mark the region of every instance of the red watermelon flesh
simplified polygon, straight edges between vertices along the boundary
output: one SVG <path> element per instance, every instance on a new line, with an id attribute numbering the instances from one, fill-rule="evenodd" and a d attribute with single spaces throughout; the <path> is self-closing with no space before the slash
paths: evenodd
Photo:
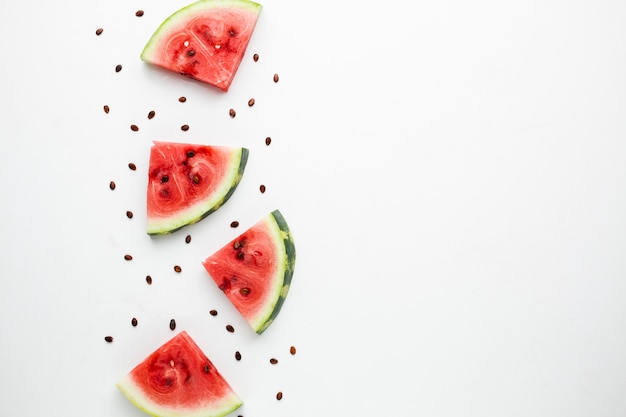
<path id="1" fill-rule="evenodd" d="M 168 142 L 154 142 L 150 154 L 148 173 L 147 202 L 147 232 L 152 235 L 170 233 L 186 225 L 199 221 L 222 206 L 232 195 L 240 181 L 247 162 L 248 150 L 244 148 Z"/>
<path id="2" fill-rule="evenodd" d="M 141 59 L 148 63 L 215 86 L 225 91 L 229 88 L 245 53 L 262 8 L 260 4 L 246 0 L 200 0 L 177 11 L 162 23 L 149 40 L 141 54 Z"/>
<path id="3" fill-rule="evenodd" d="M 158 417 L 221 417 L 240 407 L 242 402 L 235 392 L 196 343 L 186 332 L 182 331 L 152 353 L 127 374 L 117 385 L 121 392 L 137 407 L 150 415 Z"/>

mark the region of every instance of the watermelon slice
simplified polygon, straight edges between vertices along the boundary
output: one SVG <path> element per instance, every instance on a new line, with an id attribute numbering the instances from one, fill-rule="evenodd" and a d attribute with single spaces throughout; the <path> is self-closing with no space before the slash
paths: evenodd
<path id="1" fill-rule="evenodd" d="M 228 91 L 248 45 L 262 8 L 260 4 L 246 0 L 200 0 L 177 11 L 164 21 L 151 37 L 141 54 L 141 59 L 145 62 L 186 76 Z"/>
<path id="2" fill-rule="evenodd" d="M 243 403 L 227 382 L 195 342 L 186 332 L 182 331 L 156 350 L 140 363 L 116 384 L 120 391 L 137 407 L 148 414 L 157 417 L 173 417 L 177 416 L 194 417 L 221 417 L 239 408 Z"/>
<path id="3" fill-rule="evenodd" d="M 281 213 L 275 210 L 205 260 L 203 265 L 211 277 L 256 332 L 260 334 L 268 328 L 279 313 L 288 293 L 294 270 L 296 252 L 291 232 Z"/>
<path id="4" fill-rule="evenodd" d="M 242 177 L 246 164 L 249 151 L 245 148 L 166 142 L 154 142 L 151 149 L 148 173 L 147 202 L 147 234 L 154 235 L 170 233 L 179 229 L 186 225 L 197 222 L 222 206 L 234 192 Z"/>

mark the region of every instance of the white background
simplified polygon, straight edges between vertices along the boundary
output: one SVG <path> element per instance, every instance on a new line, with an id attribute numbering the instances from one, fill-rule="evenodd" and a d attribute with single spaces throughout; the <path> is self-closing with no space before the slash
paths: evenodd
<path id="1" fill-rule="evenodd" d="M 198 342 L 246 403 L 235 415 L 257 416 L 578 416 L 626 416 L 626 5 L 623 1 L 459 1 L 403 2 L 267 1 L 245 58 L 227 94 L 148 67 L 138 59 L 144 44 L 163 19 L 187 2 L 179 0 L 80 2 L 1 2 L 0 57 L 0 175 L 3 180 L 0 228 L 0 416 L 142 416 L 113 385 L 139 361 L 174 334 L 167 328 L 171 317 Z M 152 239 L 145 234 L 145 168 L 152 139 L 247 146 L 251 157 L 240 186 L 227 205 L 201 222 L 170 236 Z M 298 258 L 292 288 L 280 316 L 263 336 L 253 334 L 204 272 L 200 261 L 274 208 L 280 209 L 295 235 Z M 291 344 L 299 348 L 295 357 L 287 354 Z M 239 230 L 228 227 L 232 219 L 241 222 Z M 145 274 L 153 275 L 152 287 L 145 284 Z M 224 331 L 226 323 L 236 326 L 233 334 Z M 238 117 L 227 117 L 232 106 Z"/>

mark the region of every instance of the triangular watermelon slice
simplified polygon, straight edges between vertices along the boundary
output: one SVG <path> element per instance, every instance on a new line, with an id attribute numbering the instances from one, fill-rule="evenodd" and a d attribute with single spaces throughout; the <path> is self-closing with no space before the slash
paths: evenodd
<path id="1" fill-rule="evenodd" d="M 186 332 L 182 331 L 156 350 L 141 362 L 116 384 L 122 393 L 137 407 L 148 414 L 157 417 L 222 417 L 240 407 L 243 403 L 231 387 L 196 343 Z"/>
<path id="2" fill-rule="evenodd" d="M 240 64 L 262 9 L 260 4 L 246 0 L 200 0 L 177 11 L 164 21 L 151 37 L 141 54 L 141 60 L 157 66 L 215 86 L 225 91 L 229 88 Z"/>
<path id="3" fill-rule="evenodd" d="M 167 142 L 156 141 L 151 148 L 148 172 L 147 203 L 147 233 L 153 235 L 170 233 L 190 224 L 198 221 L 220 208 L 232 195 L 240 181 L 244 172 L 249 152 L 246 148 Z"/>
<path id="4" fill-rule="evenodd" d="M 289 290 L 294 270 L 296 253 L 293 238 L 286 221 L 279 211 L 275 210 L 205 260 L 203 265 L 211 277 L 256 332 L 260 334 L 268 328 L 277 316 L 282 307 Z"/>

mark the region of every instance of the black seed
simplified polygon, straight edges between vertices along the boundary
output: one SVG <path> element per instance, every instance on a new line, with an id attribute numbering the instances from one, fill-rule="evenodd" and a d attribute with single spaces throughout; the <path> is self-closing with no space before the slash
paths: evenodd
<path id="1" fill-rule="evenodd" d="M 207 375 L 209 372 L 209 366 L 210 365 L 206 364 L 204 366 L 204 371 Z"/>
<path id="2" fill-rule="evenodd" d="M 243 252 L 238 252 L 237 255 L 237 259 L 242 260 L 244 257 L 245 256 Z"/>
<path id="3" fill-rule="evenodd" d="M 259 57 L 259 56 L 256 52 L 253 56 L 253 60 L 256 62 L 258 61 Z"/>
<path id="4" fill-rule="evenodd" d="M 243 247 L 243 242 L 239 241 L 240 240 L 235 240 L 233 244 L 233 248 L 236 249 L 240 249 L 238 248 Z"/>
<path id="5" fill-rule="evenodd" d="M 271 358 L 269 362 L 272 364 L 277 364 L 278 362 L 279 361 L 275 358 Z"/>
<path id="6" fill-rule="evenodd" d="M 151 285 L 152 283 L 152 277 L 149 275 L 146 276 L 146 281 L 148 285 Z"/>
<path id="7" fill-rule="evenodd" d="M 179 265 L 175 265 L 174 267 L 174 271 L 178 273 L 179 273 L 183 270 L 182 269 Z"/>
<path id="8" fill-rule="evenodd" d="M 180 96 L 182 97 L 179 97 L 178 101 L 182 103 L 186 102 L 186 100 L 187 100 L 185 96 Z M 191 49 L 188 53 L 189 56 L 192 56 L 196 53 L 192 50 Z"/>
<path id="9" fill-rule="evenodd" d="M 282 392 L 280 390 L 276 395 L 276 399 L 279 400 L 281 400 L 283 396 Z"/>
<path id="10" fill-rule="evenodd" d="M 124 254 L 124 259 L 128 261 L 132 260 L 134 258 L 131 255 L 127 254 L 125 256 Z"/>
<path id="11" fill-rule="evenodd" d="M 187 157 L 190 158 L 194 156 L 195 156 L 195 152 L 192 150 L 187 152 Z"/>
<path id="12" fill-rule="evenodd" d="M 230 223 L 230 227 L 233 228 L 235 228 L 239 226 L 239 222 L 237 221 L 233 221 Z"/>
<path id="13" fill-rule="evenodd" d="M 171 319 L 169 325 L 170 330 L 174 331 L 176 327 L 176 323 L 175 319 Z"/>
<path id="14" fill-rule="evenodd" d="M 118 64 L 117 66 L 116 64 L 115 70 L 116 72 L 120 72 L 122 69 L 122 65 Z"/>
<path id="15" fill-rule="evenodd" d="M 233 29 L 230 29 L 229 31 L 229 35 L 232 37 L 234 37 L 236 33 Z"/>
<path id="16" fill-rule="evenodd" d="M 111 343 L 113 341 L 113 337 L 111 336 L 105 336 L 104 340 L 109 343 Z"/>
<path id="17" fill-rule="evenodd" d="M 189 57 L 193 57 L 195 55 L 195 51 L 193 50 L 189 50 L 187 53 L 187 54 Z"/>
<path id="18" fill-rule="evenodd" d="M 270 145 L 272 140 L 271 137 L 266 137 L 265 142 L 265 143 L 268 147 Z"/>
<path id="19" fill-rule="evenodd" d="M 107 114 L 109 113 L 110 109 L 108 105 L 104 105 L 103 108 L 104 112 Z"/>
<path id="20" fill-rule="evenodd" d="M 130 211 L 126 211 L 126 215 L 129 219 L 133 218 L 133 212 L 129 210 Z"/>
<path id="21" fill-rule="evenodd" d="M 137 319 L 133 317 L 131 321 L 131 325 L 134 327 L 136 327 L 138 323 Z"/>
<path id="22" fill-rule="evenodd" d="M 96 33 L 97 36 L 100 36 L 103 32 L 103 28 L 98 28 L 95 33 Z"/>
<path id="23" fill-rule="evenodd" d="M 274 74 L 273 79 L 273 80 L 276 84 L 279 80 L 279 78 L 278 74 Z"/>
<path id="24" fill-rule="evenodd" d="M 116 185 L 114 181 L 110 181 L 110 182 L 109 186 L 111 190 L 114 190 L 116 187 Z"/>
<path id="25" fill-rule="evenodd" d="M 181 126 L 181 130 L 184 131 L 188 131 L 189 129 L 189 125 L 185 124 Z"/>
<path id="26" fill-rule="evenodd" d="M 185 242 L 188 243 L 192 242 L 191 241 L 191 237 L 192 236 L 188 235 L 185 237 Z"/>
<path id="27" fill-rule="evenodd" d="M 192 180 L 194 184 L 198 184 L 200 181 L 199 177 L 198 175 L 194 175 L 192 179 Z"/>
<path id="28" fill-rule="evenodd" d="M 151 110 L 148 114 L 148 119 L 152 119 L 155 115 L 155 111 Z"/>
<path id="29" fill-rule="evenodd" d="M 237 115 L 236 114 L 235 110 L 231 108 L 229 111 L 229 114 L 231 118 L 233 118 Z"/>
<path id="30" fill-rule="evenodd" d="M 162 183 L 166 183 L 170 180 L 169 179 L 168 175 L 163 175 L 165 176 L 162 176 L 161 181 Z"/>
<path id="31" fill-rule="evenodd" d="M 131 163 L 128 164 L 129 169 L 133 170 L 134 171 L 136 170 L 136 166 L 135 164 L 131 162 Z"/>
<path id="32" fill-rule="evenodd" d="M 234 333 L 234 328 L 233 326 L 229 324 L 230 325 L 228 325 L 225 327 L 227 331 L 232 333 L 233 331 Z"/>
<path id="33" fill-rule="evenodd" d="M 134 14 L 138 17 L 140 17 L 144 15 L 144 11 L 143 10 L 139 10 Z"/>
<path id="34" fill-rule="evenodd" d="M 213 310 L 215 309 L 211 310 L 210 310 L 209 314 L 213 316 L 217 316 L 218 313 L 217 310 Z"/>
<path id="35" fill-rule="evenodd" d="M 260 187 L 259 188 L 261 193 L 265 193 L 266 189 L 266 186 L 264 185 L 260 185 Z"/>
<path id="36" fill-rule="evenodd" d="M 131 130 L 137 132 L 139 129 L 137 125 L 133 124 L 130 127 Z"/>
<path id="37" fill-rule="evenodd" d="M 235 354 L 235 358 L 237 361 L 241 360 L 241 355 L 239 351 L 236 351 Z"/>
<path id="38" fill-rule="evenodd" d="M 248 106 L 252 107 L 255 103 L 255 99 L 254 98 L 250 98 L 248 102 Z"/>
<path id="39" fill-rule="evenodd" d="M 295 346 L 291 346 L 290 349 L 290 351 L 291 355 L 295 355 L 296 354 L 296 350 Z"/>

